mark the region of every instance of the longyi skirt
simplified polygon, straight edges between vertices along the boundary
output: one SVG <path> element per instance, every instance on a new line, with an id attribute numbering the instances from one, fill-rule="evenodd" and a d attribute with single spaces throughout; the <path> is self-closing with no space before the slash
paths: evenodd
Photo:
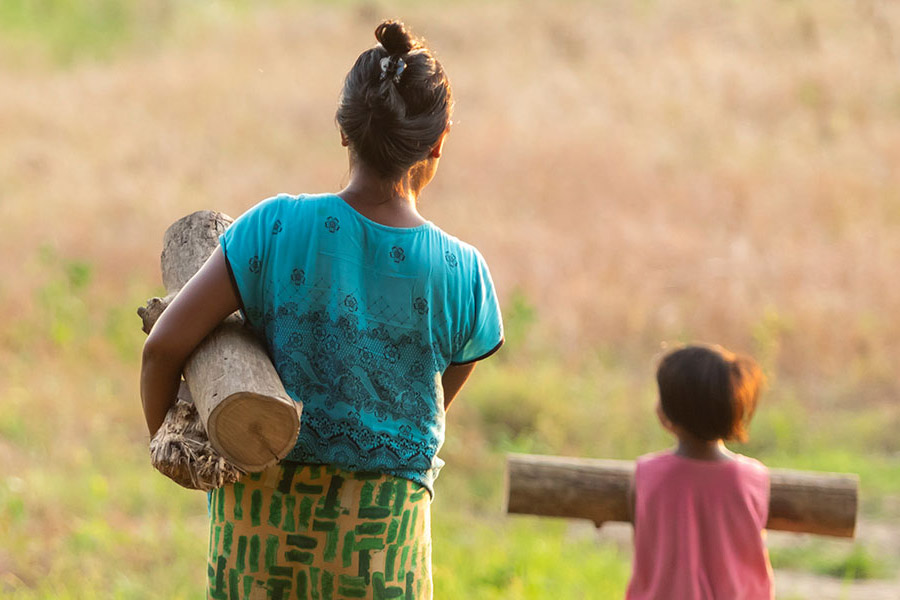
<path id="1" fill-rule="evenodd" d="M 215 600 L 309 600 L 378 599 L 427 600 L 432 599 L 430 511 L 430 497 L 425 487 L 411 481 L 385 474 L 348 472 L 334 467 L 284 462 L 213 491 L 210 497 L 210 529 L 207 598 Z"/>

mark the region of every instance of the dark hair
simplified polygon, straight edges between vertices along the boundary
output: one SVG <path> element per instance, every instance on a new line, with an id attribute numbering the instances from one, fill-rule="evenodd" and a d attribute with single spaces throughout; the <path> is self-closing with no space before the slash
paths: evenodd
<path id="1" fill-rule="evenodd" d="M 337 122 L 350 143 L 350 147 L 357 157 L 383 177 L 395 178 L 427 156 L 449 124 L 452 102 L 450 83 L 440 63 L 422 41 L 412 35 L 401 21 L 385 20 L 375 30 L 375 37 L 379 43 L 360 55 L 346 77 L 336 115 Z M 381 62 L 386 56 L 391 59 L 391 68 L 384 77 Z M 401 59 L 406 68 L 397 69 L 397 59 Z"/>
<path id="2" fill-rule="evenodd" d="M 657 368 L 657 380 L 662 410 L 668 419 L 702 440 L 709 441 L 720 439 L 747 441 L 746 427 L 752 416 L 765 378 L 760 368 L 752 358 L 734 354 L 718 346 L 688 346 L 665 355 Z"/>

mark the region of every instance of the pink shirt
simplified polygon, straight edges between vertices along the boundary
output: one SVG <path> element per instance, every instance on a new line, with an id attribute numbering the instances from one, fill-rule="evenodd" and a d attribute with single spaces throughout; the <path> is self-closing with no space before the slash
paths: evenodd
<path id="1" fill-rule="evenodd" d="M 627 600 L 771 600 L 774 596 L 771 568 L 763 536 L 768 516 L 769 492 L 768 469 L 756 460 L 735 454 L 736 460 L 706 461 L 686 458 L 666 452 L 638 458 L 635 476 L 635 550 L 632 576 L 626 596 Z"/>

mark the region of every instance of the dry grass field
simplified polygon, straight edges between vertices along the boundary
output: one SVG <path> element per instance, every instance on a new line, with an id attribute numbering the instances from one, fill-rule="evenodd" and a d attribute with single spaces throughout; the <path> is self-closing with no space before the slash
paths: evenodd
<path id="1" fill-rule="evenodd" d="M 900 4 L 877 0 L 651 1 L 270 2 L 82 2 L 12 0 L 0 14 L 0 595 L 18 598 L 194 598 L 203 593 L 204 503 L 150 471 L 136 390 L 141 337 L 135 306 L 160 291 L 158 259 L 163 230 L 193 209 L 214 208 L 235 216 L 274 192 L 337 191 L 347 180 L 347 166 L 332 117 L 343 76 L 381 18 L 399 15 L 430 40 L 455 84 L 456 112 L 440 173 L 421 201 L 423 215 L 483 250 L 502 296 L 510 342 L 500 356 L 482 368 L 453 409 L 435 512 L 435 567 L 438 598 L 616 598 L 628 576 L 629 543 L 563 523 L 498 519 L 503 452 L 510 450 L 630 458 L 668 443 L 653 421 L 651 364 L 664 342 L 711 340 L 758 356 L 772 383 L 745 451 L 777 466 L 860 472 L 865 526 L 857 544 L 777 537 L 773 553 L 784 598 L 896 598 L 900 542 L 890 524 L 900 518 L 900 278 Z M 54 7 L 62 13 L 27 17 L 28 6 Z"/>

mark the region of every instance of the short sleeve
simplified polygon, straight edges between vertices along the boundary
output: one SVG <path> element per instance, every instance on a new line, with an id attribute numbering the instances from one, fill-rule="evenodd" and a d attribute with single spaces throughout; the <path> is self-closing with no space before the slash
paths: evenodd
<path id="1" fill-rule="evenodd" d="M 487 264 L 479 252 L 475 251 L 474 282 L 473 288 L 474 302 L 474 314 L 469 336 L 455 352 L 451 358 L 451 364 L 465 364 L 481 360 L 496 352 L 502 345 L 504 340 L 502 320 L 499 303 L 490 273 Z"/>
<path id="2" fill-rule="evenodd" d="M 768 519 L 770 496 L 770 475 L 767 467 L 755 459 L 738 454 L 738 460 L 742 467 L 743 474 L 747 487 L 747 496 L 752 504 L 758 519 L 758 525 L 760 529 L 765 529 Z"/>
<path id="3" fill-rule="evenodd" d="M 247 322 L 254 327 L 258 327 L 264 311 L 264 278 L 270 258 L 270 251 L 274 236 L 280 232 L 281 224 L 278 215 L 278 196 L 261 202 L 243 214 L 220 236 L 219 241 L 224 254 L 233 286 L 241 302 L 241 309 Z"/>

